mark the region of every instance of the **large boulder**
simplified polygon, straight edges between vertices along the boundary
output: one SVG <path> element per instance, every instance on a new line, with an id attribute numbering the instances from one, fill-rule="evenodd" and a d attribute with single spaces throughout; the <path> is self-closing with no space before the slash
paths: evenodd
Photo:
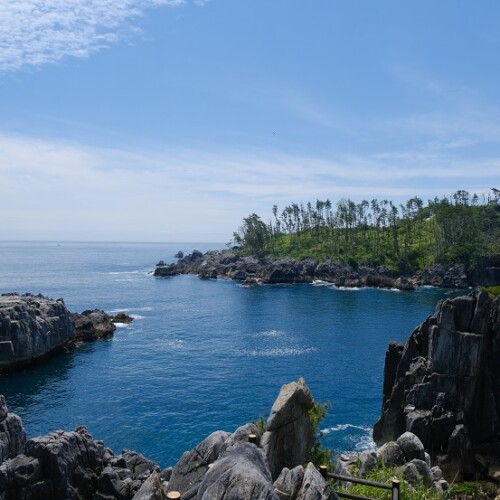
<path id="1" fill-rule="evenodd" d="M 164 500 L 163 489 L 163 484 L 159 473 L 155 471 L 148 478 L 142 485 L 138 492 L 134 495 L 132 500 Z"/>
<path id="2" fill-rule="evenodd" d="M 424 447 L 420 439 L 416 435 L 411 432 L 405 432 L 398 438 L 396 442 L 402 450 L 406 462 L 409 462 L 414 459 L 424 460 L 425 452 Z"/>
<path id="3" fill-rule="evenodd" d="M 35 296 L 30 294 L 23 295 L 8 293 L 0 296 L 0 371 L 12 369 L 28 365 L 64 347 L 74 336 L 74 328 L 69 312 L 62 299 L 55 300 L 39 295 Z"/>
<path id="4" fill-rule="evenodd" d="M 254 444 L 242 442 L 233 446 L 217 461 L 213 465 L 205 475 L 197 493 L 196 500 L 280 500 L 274 491 L 271 477 L 264 454 Z"/>
<path id="5" fill-rule="evenodd" d="M 222 431 L 217 431 L 211 434 L 193 449 L 184 453 L 173 469 L 168 486 L 168 491 L 177 491 L 182 494 L 199 485 L 208 469 L 210 464 L 214 463 L 218 458 L 223 448 L 225 442 L 230 437 L 229 433 Z"/>
<path id="6" fill-rule="evenodd" d="M 439 302 L 433 315 L 428 318 L 413 332 L 404 346 L 390 345 L 386 357 L 382 414 L 374 428 L 374 439 L 379 444 L 394 440 L 407 431 L 416 435 L 434 460 L 437 456 L 447 479 L 470 476 L 475 472 L 471 465 L 474 448 L 480 444 L 497 441 L 500 436 L 500 321 L 500 297 L 492 301 L 485 292 Z"/>
<path id="7" fill-rule="evenodd" d="M 308 412 L 314 404 L 312 394 L 302 378 L 297 381 L 283 386 L 277 399 L 273 405 L 270 415 L 267 421 L 267 430 L 262 437 L 261 446 L 267 458 L 273 479 L 277 478 L 284 467 L 292 468 L 303 463 L 314 442 L 315 437 L 313 428 L 311 424 Z"/>
<path id="8" fill-rule="evenodd" d="M 337 500 L 338 498 L 336 494 L 331 489 L 329 485 L 323 477 L 314 466 L 312 463 L 309 463 L 305 470 L 302 485 L 297 495 L 296 500 Z"/>

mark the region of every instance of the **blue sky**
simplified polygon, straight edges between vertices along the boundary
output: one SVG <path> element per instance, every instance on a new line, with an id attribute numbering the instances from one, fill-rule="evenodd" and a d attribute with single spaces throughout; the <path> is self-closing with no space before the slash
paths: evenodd
<path id="1" fill-rule="evenodd" d="M 357 201 L 376 198 L 400 202 L 417 195 L 426 200 L 462 189 L 480 194 L 500 185 L 500 3 L 490 0 L 479 2 L 452 0 L 405 2 L 400 1 L 270 0 L 0 0 L 0 233 L 2 239 L 108 240 L 113 241 L 228 241 L 243 217 L 255 211 L 268 221 L 272 205 L 349 197 Z"/>

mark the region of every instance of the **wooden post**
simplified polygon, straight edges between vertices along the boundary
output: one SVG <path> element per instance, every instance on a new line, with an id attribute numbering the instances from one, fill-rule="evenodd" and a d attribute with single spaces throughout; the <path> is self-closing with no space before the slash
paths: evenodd
<path id="1" fill-rule="evenodd" d="M 257 435 L 255 434 L 249 434 L 248 437 L 248 442 L 256 445 L 257 443 Z"/>
<path id="2" fill-rule="evenodd" d="M 399 500 L 400 496 L 399 497 L 400 489 L 400 481 L 396 479 L 392 479 L 392 500 Z"/>
<path id="3" fill-rule="evenodd" d="M 172 491 L 167 493 L 167 499 L 170 500 L 179 500 L 181 499 L 181 495 L 179 492 L 175 491 Z"/>
<path id="4" fill-rule="evenodd" d="M 320 465 L 320 472 L 324 479 L 325 478 L 326 480 L 327 476 L 328 469 L 326 465 Z"/>

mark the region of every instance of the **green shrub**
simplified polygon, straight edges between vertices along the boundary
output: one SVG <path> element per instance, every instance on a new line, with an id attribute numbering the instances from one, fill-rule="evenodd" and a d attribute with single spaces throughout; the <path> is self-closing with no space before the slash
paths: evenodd
<path id="1" fill-rule="evenodd" d="M 321 423 L 331 406 L 331 402 L 327 402 L 323 403 L 314 403 L 313 407 L 309 411 L 309 418 L 315 434 L 315 440 L 311 449 L 306 458 L 306 463 L 311 462 L 319 469 L 320 465 L 330 465 L 331 455 L 331 450 L 322 448 L 319 436 L 318 434 Z"/>
<path id="2" fill-rule="evenodd" d="M 496 296 L 500 295 L 500 285 L 495 285 L 497 286 L 481 287 L 477 288 L 481 291 L 483 291 L 487 292 L 490 296 L 491 298 L 495 298 Z"/>

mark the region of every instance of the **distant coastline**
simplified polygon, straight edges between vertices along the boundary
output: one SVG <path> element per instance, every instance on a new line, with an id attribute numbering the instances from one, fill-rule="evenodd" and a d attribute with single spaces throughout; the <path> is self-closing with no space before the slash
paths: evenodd
<path id="1" fill-rule="evenodd" d="M 305 259 L 261 257 L 254 255 L 244 255 L 236 249 L 209 251 L 203 254 L 196 250 L 186 256 L 179 254 L 177 263 L 168 264 L 161 260 L 157 264 L 153 274 L 157 277 L 169 277 L 181 274 L 194 274 L 205 279 L 227 278 L 240 281 L 246 284 L 273 284 L 286 283 L 290 284 L 311 283 L 318 280 L 334 284 L 339 287 L 371 287 L 412 291 L 418 286 L 434 286 L 444 288 L 467 288 L 481 285 L 490 286 L 500 282 L 500 255 L 482 259 L 474 266 L 468 268 L 463 264 L 446 265 L 442 264 L 434 265 L 416 273 L 403 274 L 380 266 L 372 266 L 340 263 L 329 259 L 321 262 L 312 258 Z"/>

